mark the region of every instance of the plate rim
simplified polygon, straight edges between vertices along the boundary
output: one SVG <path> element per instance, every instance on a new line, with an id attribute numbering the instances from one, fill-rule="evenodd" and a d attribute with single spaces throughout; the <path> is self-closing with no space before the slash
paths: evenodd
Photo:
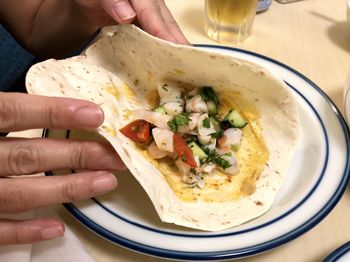
<path id="1" fill-rule="evenodd" d="M 270 250 L 286 243 L 298 237 L 312 228 L 320 222 L 329 214 L 339 201 L 343 194 L 346 188 L 350 178 L 350 160 L 347 159 L 342 177 L 337 189 L 325 204 L 320 212 L 304 223 L 285 234 L 269 241 L 252 246 L 243 248 L 224 251 L 202 252 L 184 252 L 176 250 L 170 250 L 146 245 L 120 236 L 102 227 L 87 217 L 77 208 L 71 203 L 63 204 L 68 211 L 82 224 L 100 236 L 114 243 L 122 246 L 130 250 L 157 257 L 172 259 L 199 260 L 227 259 L 240 258 L 261 253 Z M 319 93 L 332 108 L 332 112 L 337 119 L 340 125 L 343 137 L 344 136 L 347 155 L 349 155 L 350 149 L 350 132 L 344 118 L 335 104 L 324 91 L 308 78 L 299 72 L 283 63 L 272 58 L 250 51 L 232 47 L 206 44 L 197 44 L 196 47 L 231 51 L 245 54 L 265 60 L 286 69 L 296 75 L 307 83 Z M 43 137 L 47 136 L 49 130 L 43 130 Z M 46 175 L 52 175 L 52 172 L 46 172 Z"/>
<path id="2" fill-rule="evenodd" d="M 337 260 L 346 254 L 346 253 L 350 253 L 350 241 L 347 242 L 343 244 L 339 247 L 338 247 L 334 250 L 328 255 L 323 259 L 323 262 L 334 262 L 339 261 Z"/>
<path id="3" fill-rule="evenodd" d="M 350 252 L 350 241 L 347 242 L 338 247 L 323 259 L 323 262 L 334 262 L 336 261 L 344 255 Z"/>

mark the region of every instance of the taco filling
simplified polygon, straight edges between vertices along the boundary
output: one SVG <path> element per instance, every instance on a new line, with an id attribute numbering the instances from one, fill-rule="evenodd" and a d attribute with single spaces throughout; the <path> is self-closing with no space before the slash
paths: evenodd
<path id="1" fill-rule="evenodd" d="M 255 183 L 258 176 L 268 158 L 268 153 L 264 146 L 254 152 L 250 152 L 250 159 L 238 158 L 237 154 L 240 149 L 242 139 L 249 130 L 243 132 L 248 122 L 236 107 L 223 106 L 212 87 L 208 86 L 194 88 L 189 91 L 174 84 L 162 84 L 157 86 L 157 101 L 154 109 L 137 109 L 132 111 L 134 120 L 120 129 L 121 133 L 140 145 L 147 153 L 150 158 L 158 162 L 153 161 L 166 177 L 168 182 L 179 197 L 185 200 L 192 200 L 200 198 L 206 201 L 221 201 L 251 194 L 255 191 Z M 226 193 L 222 193 L 219 200 L 215 194 L 199 191 L 191 192 L 190 188 L 204 189 L 206 187 L 212 188 L 227 187 Z M 245 181 L 236 181 L 231 178 L 239 173 L 241 163 L 256 167 L 260 164 L 261 168 L 243 169 L 245 176 Z M 260 156 L 260 161 L 251 156 L 255 154 Z M 180 177 L 181 184 L 176 181 Z M 259 144 L 263 144 L 262 137 Z M 252 139 L 247 138 L 252 143 Z"/>

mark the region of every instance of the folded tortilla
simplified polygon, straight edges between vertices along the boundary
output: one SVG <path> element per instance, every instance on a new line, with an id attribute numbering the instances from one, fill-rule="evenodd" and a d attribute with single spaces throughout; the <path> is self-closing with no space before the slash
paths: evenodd
<path id="1" fill-rule="evenodd" d="M 49 60 L 36 64 L 29 70 L 26 80 L 27 89 L 29 93 L 41 95 L 85 99 L 99 104 L 105 113 L 105 121 L 97 131 L 111 143 L 131 172 L 149 196 L 161 220 L 165 222 L 202 230 L 211 231 L 221 230 L 236 226 L 263 214 L 270 208 L 285 176 L 292 158 L 299 135 L 297 107 L 289 88 L 279 79 L 259 65 L 211 50 L 174 44 L 158 39 L 131 25 L 105 28 L 97 41 L 88 48 L 84 54 L 64 60 Z M 150 159 L 145 150 L 120 133 L 119 129 L 132 121 L 132 110 L 142 108 L 151 109 L 157 101 L 157 85 L 172 82 L 186 87 L 212 86 L 222 103 L 239 108 L 248 120 L 248 135 L 239 158 L 241 173 L 228 178 L 220 175 L 209 176 L 206 187 L 202 189 L 186 187 L 170 163 Z"/>

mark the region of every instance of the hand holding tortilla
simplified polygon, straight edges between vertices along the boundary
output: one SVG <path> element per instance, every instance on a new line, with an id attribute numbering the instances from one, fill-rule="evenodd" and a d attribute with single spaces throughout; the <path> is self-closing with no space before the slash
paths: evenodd
<path id="1" fill-rule="evenodd" d="M 49 60 L 32 67 L 27 76 L 27 88 L 30 93 L 86 99 L 99 104 L 105 113 L 105 121 L 97 131 L 110 142 L 149 196 L 162 221 L 203 230 L 216 231 L 241 224 L 262 214 L 269 209 L 287 171 L 298 137 L 298 116 L 295 101 L 283 82 L 261 67 L 250 62 L 193 47 L 176 45 L 157 39 L 132 26 L 119 26 L 105 29 L 99 40 L 87 50 L 84 55 L 64 60 Z"/>
<path id="2" fill-rule="evenodd" d="M 7 29 L 25 49 L 39 57 L 64 57 L 69 56 L 73 53 L 84 48 L 94 34 L 101 26 L 112 25 L 118 23 L 130 23 L 134 22 L 147 32 L 160 38 L 176 43 L 189 44 L 166 6 L 163 0 L 145 0 L 141 1 L 135 0 L 85 0 L 63 1 L 59 0 L 41 1 L 3 0 L 0 9 L 0 18 Z"/>
<path id="3" fill-rule="evenodd" d="M 89 141 L 70 141 L 36 138 L 3 137 L 0 141 L 1 148 L 0 155 L 0 175 L 1 179 L 0 188 L 0 213 L 17 213 L 55 203 L 69 202 L 80 199 L 86 199 L 113 189 L 117 184 L 116 178 L 108 170 L 124 168 L 121 161 L 108 144 Z M 89 129 L 98 127 L 103 121 L 103 114 L 100 108 L 91 102 L 64 98 L 52 98 L 15 93 L 0 93 L 1 116 L 0 131 L 16 131 L 44 127 Z M 0 239 L 0 245 L 31 243 L 58 237 L 64 235 L 64 225 L 56 219 L 46 218 L 29 220 L 21 220 L 0 219 L 1 234 Z M 45 171 L 72 167 L 86 171 L 73 176 L 39 177 L 22 176 Z M 90 161 L 97 158 L 102 161 Z M 16 179 L 9 177 L 16 175 Z"/>

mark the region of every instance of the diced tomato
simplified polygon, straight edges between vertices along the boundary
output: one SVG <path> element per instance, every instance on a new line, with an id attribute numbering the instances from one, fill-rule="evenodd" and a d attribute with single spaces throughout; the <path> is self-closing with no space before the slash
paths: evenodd
<path id="1" fill-rule="evenodd" d="M 150 136 L 150 125 L 147 121 L 140 119 L 139 119 L 130 123 L 124 127 L 120 129 L 121 133 L 135 142 L 144 144 L 149 142 Z"/>
<path id="2" fill-rule="evenodd" d="M 197 167 L 197 164 L 194 158 L 192 150 L 190 149 L 186 143 L 185 139 L 179 134 L 178 133 L 174 133 L 173 139 L 174 145 L 174 150 L 181 160 L 192 167 Z"/>

